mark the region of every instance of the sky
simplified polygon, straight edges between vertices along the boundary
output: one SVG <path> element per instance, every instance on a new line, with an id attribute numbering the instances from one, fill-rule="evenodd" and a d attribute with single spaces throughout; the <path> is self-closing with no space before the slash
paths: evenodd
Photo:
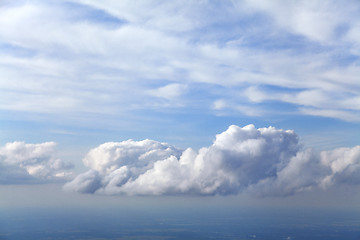
<path id="1" fill-rule="evenodd" d="M 19 196 L 31 199 L 33 204 L 58 204 L 65 199 L 71 204 L 77 204 L 89 198 L 92 205 L 100 198 L 111 203 L 147 195 L 155 204 L 161 196 L 215 198 L 217 202 L 224 201 L 248 203 L 255 200 L 273 204 L 281 202 L 316 205 L 315 199 L 321 199 L 337 205 L 339 198 L 355 207 L 360 179 L 360 5 L 359 1 L 264 1 L 260 0 L 190 1 L 40 0 L 5 0 L 0 2 L 0 191 L 3 196 L 1 206 L 27 206 L 27 201 L 19 200 Z M 38 196 L 45 189 L 46 198 Z M 52 185 L 56 190 L 53 198 Z"/>

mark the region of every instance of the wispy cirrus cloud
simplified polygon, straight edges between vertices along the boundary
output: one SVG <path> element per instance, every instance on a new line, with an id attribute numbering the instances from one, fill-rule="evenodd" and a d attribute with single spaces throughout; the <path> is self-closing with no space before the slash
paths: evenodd
<path id="1" fill-rule="evenodd" d="M 265 111 L 268 101 L 292 104 L 292 112 L 302 115 L 313 115 L 309 109 L 313 109 L 320 116 L 343 119 L 349 115 L 348 121 L 359 121 L 359 110 L 356 103 L 359 96 L 359 47 L 358 4 L 355 0 L 342 5 L 335 1 L 289 2 L 285 4 L 275 1 L 271 4 L 261 1 L 247 1 L 191 2 L 173 1 L 169 3 L 153 1 L 101 1 L 83 0 L 51 3 L 45 1 L 27 2 L 8 2 L 0 7 L 0 48 L 5 51 L 0 56 L 0 69 L 2 76 L 0 83 L 1 101 L 0 108 L 4 111 L 19 111 L 57 114 L 61 112 L 68 115 L 81 113 L 110 114 L 114 119 L 122 114 L 139 116 L 139 110 L 178 108 L 188 111 L 194 106 L 208 114 L 218 99 L 222 99 L 229 105 L 225 109 L 235 105 L 234 114 L 257 116 L 277 112 L 276 108 Z M 173 99 L 185 90 L 186 85 L 186 101 L 174 105 Z M 330 112 L 344 112 L 342 116 Z M 247 89 L 260 89 L 257 93 Z M 220 113 L 218 108 L 213 114 Z M 207 91 L 219 87 L 216 91 Z"/>

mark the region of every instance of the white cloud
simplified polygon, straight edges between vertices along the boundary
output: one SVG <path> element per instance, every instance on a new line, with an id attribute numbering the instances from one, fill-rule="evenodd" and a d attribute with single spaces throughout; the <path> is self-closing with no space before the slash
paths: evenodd
<path id="1" fill-rule="evenodd" d="M 72 169 L 73 164 L 67 162 L 55 157 L 55 148 L 56 144 L 53 142 L 47 142 L 39 144 L 27 144 L 23 142 L 11 142 L 13 143 L 8 143 L 4 146 L 0 148 L 0 172 L 2 173 L 0 179 L 0 184 L 27 183 L 36 183 L 60 181 L 68 180 L 73 174 L 67 170 Z"/>
<path id="2" fill-rule="evenodd" d="M 313 107 L 320 111 L 340 111 L 359 116 L 358 105 L 348 103 L 359 98 L 359 68 L 357 63 L 359 44 L 357 40 L 359 16 L 356 12 L 360 5 L 355 1 L 341 5 L 335 1 L 294 2 L 267 1 L 189 1 L 185 3 L 181 1 L 162 2 L 154 1 L 104 1 L 80 0 L 70 2 L 78 7 L 68 11 L 70 3 L 38 1 L 4 5 L 0 9 L 0 47 L 4 50 L 0 56 L 0 70 L 2 74 L 0 81 L 1 110 L 71 115 L 84 113 L 109 114 L 114 119 L 120 115 L 135 115 L 132 106 L 142 110 L 150 108 L 181 107 L 187 110 L 196 105 L 209 106 L 218 99 L 226 98 L 230 106 L 238 106 L 236 113 L 253 116 L 266 115 L 261 104 L 269 100 L 294 103 L 294 109 L 304 114 L 308 112 L 299 110 L 298 106 Z M 101 9 L 104 14 L 123 22 L 115 27 L 103 20 L 102 24 L 97 24 L 101 16 L 81 18 L 81 14 Z M 283 93 L 255 91 L 257 86 L 269 86 L 282 89 Z M 221 89 L 203 97 L 209 86 Z M 179 100 L 185 91 L 187 99 L 179 104 L 172 104 Z M 171 104 L 159 104 L 159 99 L 174 100 Z M 304 91 L 293 98 L 294 89 Z M 335 114 L 322 114 L 334 118 L 342 118 Z M 250 107 L 245 106 L 254 102 L 259 103 Z M 267 112 L 277 112 L 276 107 Z M 359 118 L 349 118 L 354 121 Z"/>
<path id="3" fill-rule="evenodd" d="M 166 31 L 178 33 L 179 32 L 185 32 L 190 31 L 208 24 L 209 18 L 201 10 L 207 8 L 211 11 L 213 7 L 209 6 L 207 1 L 189 1 L 185 2 L 181 1 L 161 2 L 156 0 L 134 2 L 130 0 L 120 1 L 122 2 L 110 0 L 100 2 L 92 0 L 79 0 L 78 2 L 92 6 L 106 11 L 117 17 L 125 19 L 137 25 L 144 25 L 148 28 L 156 29 L 162 31 Z M 219 17 L 214 15 L 213 15 L 211 19 L 214 24 Z"/>
<path id="4" fill-rule="evenodd" d="M 217 100 L 213 102 L 212 107 L 215 110 L 220 110 L 225 109 L 228 105 L 228 103 L 223 99 L 217 99 Z"/>
<path id="5" fill-rule="evenodd" d="M 101 181 L 96 192 L 106 194 L 148 194 L 152 195 L 165 194 L 234 194 L 266 177 L 275 176 L 278 165 L 285 164 L 288 158 L 296 154 L 299 147 L 297 143 L 297 136 L 291 131 L 278 130 L 274 128 L 255 129 L 252 124 L 243 128 L 232 126 L 226 131 L 216 136 L 216 140 L 212 146 L 196 151 L 190 148 L 180 154 L 179 150 L 164 144 L 148 140 L 138 142 L 128 141 L 117 143 L 106 143 L 90 151 L 84 159 L 84 164 L 92 169 L 88 172 L 80 175 L 71 182 L 66 184 L 64 188 L 68 190 L 76 190 L 82 192 L 100 176 Z M 92 187 L 90 192 L 95 192 Z"/>
<path id="6" fill-rule="evenodd" d="M 355 112 L 349 112 L 340 110 L 326 109 L 306 108 L 304 107 L 299 109 L 301 113 L 308 115 L 316 116 L 327 117 L 342 119 L 343 121 L 358 122 L 360 121 L 360 119 L 359 115 Z"/>
<path id="7" fill-rule="evenodd" d="M 346 95 L 346 94 L 330 91 L 326 91 L 319 89 L 312 89 L 299 91 L 295 91 L 292 93 L 283 92 L 261 90 L 257 87 L 250 87 L 244 91 L 244 95 L 249 101 L 257 103 L 264 103 L 270 101 L 275 101 L 295 104 L 298 108 L 298 112 L 302 114 L 309 115 L 326 117 L 337 118 L 346 121 L 360 122 L 360 118 L 358 114 L 359 106 L 359 97 L 354 97 L 353 94 Z M 335 96 L 337 97 L 337 101 L 333 102 Z M 332 102 L 332 104 L 328 103 Z"/>
<path id="8" fill-rule="evenodd" d="M 149 91 L 150 94 L 160 98 L 164 98 L 170 100 L 177 98 L 181 96 L 186 93 L 187 89 L 187 86 L 183 84 L 179 84 L 173 83 L 174 84 L 169 84 L 165 86 L 152 90 Z"/>
<path id="9" fill-rule="evenodd" d="M 218 99 L 212 103 L 211 107 L 214 111 L 215 109 L 219 115 L 230 115 L 234 113 L 234 112 L 238 112 L 242 114 L 242 115 L 251 116 L 261 116 L 263 115 L 265 111 L 254 105 L 251 105 L 242 103 L 236 103 L 235 105 L 234 101 L 221 99 Z"/>
<path id="10" fill-rule="evenodd" d="M 289 163 L 277 173 L 277 177 L 273 177 L 262 180 L 257 185 L 251 186 L 250 191 L 258 195 L 266 196 L 269 195 L 287 195 L 306 190 L 319 189 L 326 189 L 334 185 L 348 184 L 351 185 L 360 184 L 360 180 L 359 176 L 360 170 L 360 146 L 356 146 L 352 148 L 340 148 L 328 151 L 324 151 L 317 153 L 309 149 L 297 153 L 295 157 L 291 158 Z"/>
<path id="11" fill-rule="evenodd" d="M 74 180 L 65 184 L 64 189 L 68 191 L 76 191 L 84 193 L 91 193 L 115 195 L 176 195 L 180 194 L 197 195 L 218 195 L 237 194 L 244 191 L 260 196 L 283 196 L 314 189 L 326 189 L 332 186 L 342 184 L 360 184 L 360 146 L 349 148 L 343 148 L 327 151 L 319 152 L 309 149 L 304 150 L 298 142 L 298 137 L 293 131 L 277 129 L 273 127 L 256 129 L 252 124 L 242 128 L 232 125 L 224 132 L 216 136 L 214 143 L 210 146 L 196 151 L 190 148 L 181 151 L 167 144 L 150 140 L 138 141 L 129 140 L 117 143 L 105 143 L 91 150 L 82 162 L 91 169 L 77 176 Z"/>
<path id="12" fill-rule="evenodd" d="M 270 15 L 270 17 L 274 19 L 279 26 L 291 32 L 302 35 L 314 41 L 318 41 L 325 44 L 332 43 L 336 38 L 336 29 L 343 24 L 347 23 L 354 24 L 350 22 L 358 8 L 356 1 L 350 1 L 345 5 L 336 1 L 304 1 L 300 2 L 294 1 L 287 1 L 285 2 L 277 0 L 270 2 L 262 0 L 257 0 L 253 1 L 251 0 L 245 2 L 250 6 L 255 9 L 263 11 Z"/>
<path id="13" fill-rule="evenodd" d="M 149 167 L 154 161 L 165 159 L 173 155 L 179 156 L 180 150 L 177 149 L 170 145 L 165 143 L 161 143 L 151 140 L 135 141 L 130 140 L 122 142 L 113 142 L 105 143 L 96 148 L 91 150 L 83 160 L 84 165 L 102 173 L 109 173 L 125 165 L 131 168 L 133 167 L 138 169 Z"/>

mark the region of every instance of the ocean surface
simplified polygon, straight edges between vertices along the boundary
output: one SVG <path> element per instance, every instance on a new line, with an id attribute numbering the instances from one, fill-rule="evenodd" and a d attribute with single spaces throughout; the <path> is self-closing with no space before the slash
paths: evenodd
<path id="1" fill-rule="evenodd" d="M 39 208 L 35 209 L 0 209 L 0 240 L 7 240 L 84 239 L 90 240 L 111 239 L 223 239 L 231 239 L 246 240 L 255 239 L 274 240 L 289 239 L 324 240 L 334 239 L 351 240 L 360 240 L 360 213 L 351 211 L 328 211 L 312 209 L 283 209 L 279 210 L 273 209 L 269 210 L 259 209 L 188 209 L 184 208 L 161 211 L 143 208 L 136 210 L 128 210 L 120 208 L 86 209 L 56 209 Z"/>

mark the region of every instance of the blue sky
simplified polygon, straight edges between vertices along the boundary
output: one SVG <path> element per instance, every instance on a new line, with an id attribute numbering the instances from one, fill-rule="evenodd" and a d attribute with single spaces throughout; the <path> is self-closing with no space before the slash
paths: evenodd
<path id="1" fill-rule="evenodd" d="M 0 2 L 0 172 L 9 172 L 0 181 L 4 184 L 23 183 L 73 183 L 65 185 L 69 190 L 107 194 L 172 194 L 176 193 L 197 194 L 237 194 L 244 191 L 257 195 L 289 195 L 315 188 L 325 189 L 347 183 L 358 184 L 357 175 L 360 162 L 358 151 L 360 124 L 360 5 L 358 1 L 276 1 L 113 1 L 78 0 L 74 1 L 19 1 Z M 203 171 L 214 174 L 214 167 L 235 164 L 238 159 L 254 159 L 254 165 L 232 172 L 234 179 L 212 179 L 195 171 L 201 158 L 205 163 Z M 308 163 L 299 167 L 299 185 L 282 186 L 293 165 L 299 164 L 294 159 Z M 128 148 L 141 148 L 138 155 L 131 155 L 125 164 L 120 156 L 107 158 L 111 151 L 120 152 Z M 110 183 L 114 173 L 117 178 L 127 176 L 133 188 L 112 189 Z M 159 181 L 150 186 L 137 185 L 135 179 L 158 178 L 150 174 L 155 170 L 160 172 Z M 184 175 L 170 175 L 167 183 L 164 168 L 171 170 L 178 169 Z M 172 162 L 171 156 L 190 164 L 186 170 Z M 155 152 L 158 158 L 149 157 L 147 165 L 140 162 L 141 156 Z M 279 145 L 272 143 L 279 135 L 298 140 L 285 140 Z M 318 171 L 305 178 L 302 174 L 315 167 Z M 261 163 L 266 157 L 274 160 L 270 167 Z M 271 154 L 264 148 L 280 148 L 279 152 Z M 186 148 L 191 148 L 194 156 L 183 155 Z M 234 136 L 225 140 L 215 135 L 220 134 Z M 121 173 L 122 167 L 139 169 Z M 91 179 L 93 185 L 83 186 L 85 179 Z M 271 125 L 277 129 L 267 136 Z M 247 157 L 238 149 L 248 149 Z M 110 166 L 103 159 L 117 163 Z M 152 143 L 140 141 L 145 139 L 153 139 Z M 164 151 L 165 146 L 171 146 L 171 151 Z M 293 130 L 295 135 L 280 129 Z M 227 159 L 228 154 L 238 156 Z M 181 179 L 193 179 L 187 183 Z M 203 180 L 204 186 L 196 185 Z M 245 128 L 254 123 L 254 128 Z M 102 153 L 96 156 L 91 151 Z M 133 142 L 122 142 L 134 138 Z M 204 153 L 198 150 L 204 146 Z"/>

